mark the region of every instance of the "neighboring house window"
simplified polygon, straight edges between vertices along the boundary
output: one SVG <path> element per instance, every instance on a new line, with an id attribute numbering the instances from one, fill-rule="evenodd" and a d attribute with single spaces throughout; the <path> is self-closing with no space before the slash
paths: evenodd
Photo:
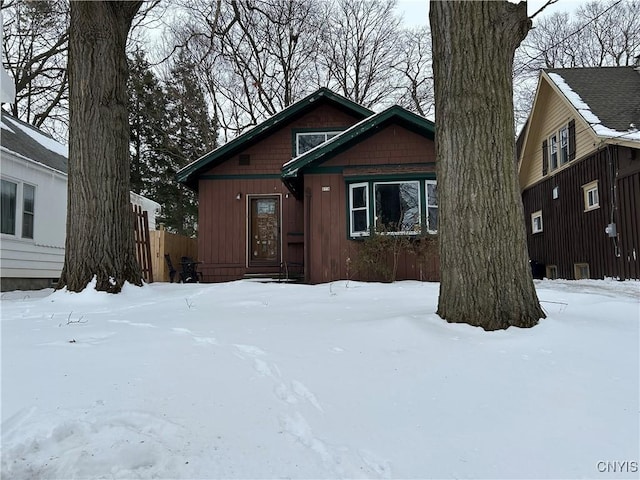
<path id="1" fill-rule="evenodd" d="M 585 211 L 587 211 L 599 208 L 599 201 L 598 182 L 597 180 L 583 186 L 584 205 Z"/>
<path id="2" fill-rule="evenodd" d="M 587 263 L 577 263 L 575 264 L 574 265 L 574 275 L 576 280 L 585 279 L 589 279 L 590 277 L 589 264 Z"/>
<path id="3" fill-rule="evenodd" d="M 16 236 L 17 232 L 21 232 L 21 238 L 30 239 L 34 238 L 35 189 L 35 187 L 31 185 L 2 179 L 1 184 L 0 211 L 1 209 L 1 233 Z M 22 201 L 18 202 L 19 197 Z"/>
<path id="4" fill-rule="evenodd" d="M 558 169 L 558 153 L 557 134 L 553 134 L 549 139 L 550 159 L 550 166 L 551 170 Z"/>
<path id="5" fill-rule="evenodd" d="M 314 148 L 341 133 L 340 131 L 331 131 L 327 132 L 300 132 L 296 133 L 296 157 Z"/>
<path id="6" fill-rule="evenodd" d="M 1 221 L 1 233 L 11 235 L 15 235 L 16 229 L 16 208 L 17 188 L 17 184 L 3 179 L 1 182 L 1 195 L 0 199 Z"/>
<path id="7" fill-rule="evenodd" d="M 23 206 L 22 229 L 22 238 L 34 239 L 34 225 L 35 187 L 27 184 L 23 184 Z"/>
<path id="8" fill-rule="evenodd" d="M 569 127 L 565 126 L 560 129 L 560 159 L 561 165 L 566 164 L 569 160 L 568 137 L 568 128 Z"/>
<path id="9" fill-rule="evenodd" d="M 546 268 L 546 277 L 549 279 L 553 280 L 558 278 L 557 267 L 556 265 L 547 265 Z"/>
<path id="10" fill-rule="evenodd" d="M 365 236 L 369 235 L 373 225 L 376 232 L 383 234 L 390 234 L 415 235 L 423 232 L 436 233 L 438 217 L 437 188 L 436 180 L 411 180 L 407 181 L 388 181 L 355 183 L 349 185 L 349 231 L 351 237 Z M 427 213 L 426 218 L 422 218 L 424 208 Z"/>
<path id="11" fill-rule="evenodd" d="M 349 185 L 350 217 L 350 235 L 353 237 L 367 235 L 369 234 L 369 214 L 368 216 L 369 190 L 368 183 L 358 183 Z"/>
<path id="12" fill-rule="evenodd" d="M 576 145 L 575 120 L 571 120 L 566 124 L 560 127 L 558 131 L 552 132 L 548 139 L 542 142 L 542 176 L 547 175 L 549 171 L 553 171 L 562 166 L 575 159 L 576 153 Z"/>
<path id="13" fill-rule="evenodd" d="M 539 233 L 543 231 L 542 212 L 541 210 L 535 212 L 531 215 L 532 233 Z"/>

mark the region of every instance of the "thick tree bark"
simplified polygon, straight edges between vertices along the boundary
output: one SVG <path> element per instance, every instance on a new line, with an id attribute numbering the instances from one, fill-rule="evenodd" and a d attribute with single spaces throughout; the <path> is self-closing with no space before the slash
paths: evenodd
<path id="1" fill-rule="evenodd" d="M 490 330 L 503 329 L 511 326 L 532 327 L 544 316 L 536 294 L 529 265 L 522 205 L 516 172 L 512 91 L 512 68 L 515 49 L 525 37 L 530 27 L 525 1 L 517 5 L 503 1 L 432 1 L 430 5 L 436 109 L 436 153 L 438 161 L 439 227 L 441 278 L 438 315 L 449 322 L 466 323 Z"/>
<path id="2" fill-rule="evenodd" d="M 97 281 L 96 290 L 118 293 L 126 281 L 141 286 L 141 272 L 135 256 L 132 213 L 129 197 L 129 133 L 126 83 L 128 74 L 125 47 L 132 20 L 143 2 L 88 2 L 72 1 L 71 7 L 69 50 L 70 128 L 67 224 L 65 259 L 60 285 L 77 292 L 83 290 L 95 275 Z"/>

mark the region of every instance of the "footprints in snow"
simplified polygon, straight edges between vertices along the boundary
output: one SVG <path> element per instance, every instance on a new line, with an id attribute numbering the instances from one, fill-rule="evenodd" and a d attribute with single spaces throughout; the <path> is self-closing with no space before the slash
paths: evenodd
<path id="1" fill-rule="evenodd" d="M 306 400 L 322 414 L 324 411 L 314 394 L 301 382 L 297 380 L 292 380 L 288 385 L 283 381 L 281 372 L 276 364 L 270 364 L 260 357 L 265 356 L 265 352 L 259 348 L 251 345 L 234 344 L 233 346 L 237 349 L 236 355 L 240 358 L 244 359 L 244 355 L 250 356 L 253 360 L 253 366 L 258 375 L 271 378 L 277 382 L 274 388 L 274 395 L 280 400 L 290 404 L 296 404 L 302 400 Z"/>

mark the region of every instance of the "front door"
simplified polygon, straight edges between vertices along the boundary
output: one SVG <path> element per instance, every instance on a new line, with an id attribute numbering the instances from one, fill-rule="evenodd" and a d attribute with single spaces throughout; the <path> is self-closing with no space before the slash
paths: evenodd
<path id="1" fill-rule="evenodd" d="M 259 197 L 249 197 L 249 239 L 248 243 L 249 249 L 249 266 L 279 266 L 281 257 L 280 246 L 280 198 L 277 196 L 261 196 Z"/>

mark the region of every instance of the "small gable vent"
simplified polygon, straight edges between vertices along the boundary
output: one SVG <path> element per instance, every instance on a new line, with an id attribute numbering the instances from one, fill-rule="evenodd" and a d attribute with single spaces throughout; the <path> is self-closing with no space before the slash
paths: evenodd
<path id="1" fill-rule="evenodd" d="M 240 154 L 239 157 L 239 165 L 250 165 L 250 155 L 248 154 Z"/>

